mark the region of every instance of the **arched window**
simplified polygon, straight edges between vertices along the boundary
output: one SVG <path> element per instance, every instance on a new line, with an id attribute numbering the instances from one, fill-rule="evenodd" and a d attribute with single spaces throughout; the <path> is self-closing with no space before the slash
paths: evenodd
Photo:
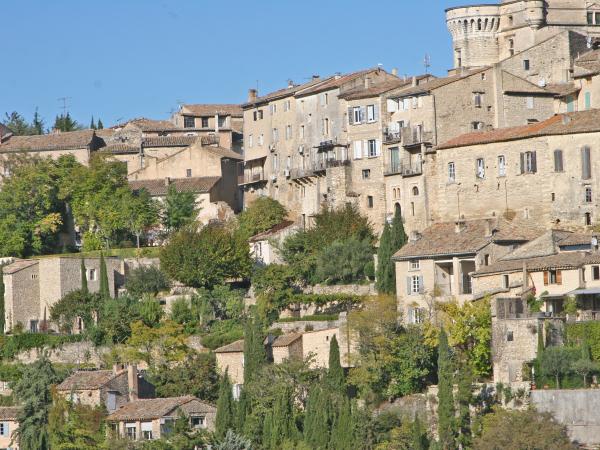
<path id="1" fill-rule="evenodd" d="M 419 190 L 417 186 L 414 186 L 412 189 L 413 196 L 418 196 L 419 194 Z"/>
<path id="2" fill-rule="evenodd" d="M 394 204 L 395 213 L 399 216 L 401 216 L 401 206 L 399 202 L 398 202 Z"/>

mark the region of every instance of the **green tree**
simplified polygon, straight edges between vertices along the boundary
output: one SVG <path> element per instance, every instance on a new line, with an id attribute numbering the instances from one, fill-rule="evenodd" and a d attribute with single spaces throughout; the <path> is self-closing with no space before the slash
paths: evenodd
<path id="1" fill-rule="evenodd" d="M 328 445 L 330 437 L 331 415 L 331 406 L 329 397 L 323 387 L 317 384 L 310 391 L 307 399 L 304 426 L 304 441 L 308 443 L 312 448 L 322 450 L 326 449 Z"/>
<path id="2" fill-rule="evenodd" d="M 238 216 L 239 230 L 245 240 L 257 234 L 268 230 L 283 221 L 287 215 L 287 211 L 283 205 L 270 197 L 260 197 L 255 200 Z"/>
<path id="3" fill-rule="evenodd" d="M 140 248 L 142 235 L 149 229 L 158 223 L 159 219 L 159 207 L 157 202 L 152 199 L 149 193 L 146 189 L 141 189 L 132 192 L 131 195 L 127 195 L 123 196 L 124 203 L 123 210 L 126 215 L 126 230 L 133 234 L 136 238 L 136 247 Z"/>
<path id="4" fill-rule="evenodd" d="M 97 129 L 100 130 L 104 129 L 103 123 L 102 123 L 101 119 L 98 119 L 97 125 Z"/>
<path id="5" fill-rule="evenodd" d="M 473 382 L 470 367 L 466 364 L 462 364 L 458 372 L 458 388 L 457 397 L 458 409 L 457 426 L 458 434 L 457 441 L 460 445 L 461 448 L 470 448 L 471 444 L 471 420 L 470 407 L 473 402 Z"/>
<path id="6" fill-rule="evenodd" d="M 224 438 L 219 443 L 215 445 L 215 450 L 252 450 L 253 448 L 251 441 L 242 436 L 238 435 L 233 430 L 229 430 Z"/>
<path id="7" fill-rule="evenodd" d="M 543 352 L 540 358 L 540 366 L 542 375 L 554 378 L 556 388 L 560 390 L 560 381 L 562 377 L 571 371 L 572 364 L 576 361 L 579 351 L 574 348 L 570 348 L 562 346 L 552 346 L 546 348 Z"/>
<path id="8" fill-rule="evenodd" d="M 483 419 L 483 427 L 481 435 L 474 440 L 473 450 L 522 449 L 575 450 L 576 446 L 570 442 L 565 426 L 559 425 L 550 414 L 540 414 L 533 410 L 519 411 L 511 411 L 499 409 L 493 413 L 486 415 Z"/>
<path id="9" fill-rule="evenodd" d="M 260 320 L 249 318 L 247 321 L 244 334 L 244 384 L 251 383 L 256 375 L 257 376 L 261 368 L 266 363 L 266 354 L 264 344 L 264 337 Z"/>
<path id="10" fill-rule="evenodd" d="M 179 324 L 184 326 L 193 322 L 194 320 L 194 316 L 192 311 L 188 302 L 185 298 L 179 298 L 172 303 L 171 308 L 170 316 L 173 321 Z"/>
<path id="11" fill-rule="evenodd" d="M 587 389 L 587 384 L 588 376 L 593 373 L 597 372 L 599 369 L 597 363 L 588 359 L 580 359 L 573 362 L 571 367 L 573 372 L 581 376 L 583 381 L 583 387 Z"/>
<path id="12" fill-rule="evenodd" d="M 255 270 L 252 276 L 252 284 L 257 300 L 258 311 L 262 317 L 272 321 L 279 317 L 280 311 L 288 306 L 292 300 L 295 294 L 299 292 L 295 276 L 293 270 L 287 265 L 271 264 L 264 267 L 260 267 Z"/>
<path id="13" fill-rule="evenodd" d="M 75 404 L 70 403 L 64 396 L 54 395 L 52 406 L 49 413 L 49 418 L 48 425 L 50 448 L 61 450 L 94 450 L 100 448 L 104 442 L 105 438 L 103 423 L 103 410 L 100 408 L 93 408 L 87 405 Z"/>
<path id="14" fill-rule="evenodd" d="M 396 294 L 396 284 L 395 265 L 392 259 L 393 255 L 405 245 L 407 241 L 407 237 L 405 232 L 402 218 L 398 209 L 396 210 L 391 226 L 386 222 L 380 241 L 378 252 L 377 283 L 376 286 L 379 292 L 392 295 Z"/>
<path id="15" fill-rule="evenodd" d="M 446 332 L 442 329 L 439 336 L 438 357 L 438 425 L 439 441 L 443 450 L 453 450 L 455 446 L 456 425 L 454 400 L 453 391 L 453 382 L 454 378 L 452 357 Z"/>
<path id="16" fill-rule="evenodd" d="M 67 114 L 62 114 L 56 117 L 55 122 L 53 128 L 62 132 L 67 132 L 80 130 L 83 128 L 76 120 L 72 119 L 69 112 L 65 113 Z"/>
<path id="17" fill-rule="evenodd" d="M 248 245 L 238 240 L 227 230 L 219 226 L 207 226 L 199 230 L 187 228 L 180 230 L 172 236 L 167 244 L 161 249 L 160 256 L 161 268 L 172 278 L 188 286 L 210 288 L 216 285 L 223 284 L 226 280 L 234 278 L 245 278 L 249 276 L 252 263 L 250 258 Z"/>
<path id="18" fill-rule="evenodd" d="M 164 315 L 164 311 L 158 300 L 152 296 L 146 295 L 141 298 L 139 305 L 139 312 L 141 319 L 145 326 L 150 327 L 158 327 L 160 324 L 160 322 Z"/>
<path id="19" fill-rule="evenodd" d="M 33 127 L 27 121 L 22 115 L 15 111 L 11 113 L 5 113 L 5 119 L 2 123 L 6 126 L 12 131 L 15 136 L 31 135 L 36 134 L 42 134 L 40 133 L 36 133 Z M 37 109 L 36 112 L 37 115 Z"/>
<path id="20" fill-rule="evenodd" d="M 81 317 L 86 329 L 94 325 L 94 321 L 102 309 L 103 299 L 99 294 L 81 290 L 75 290 L 67 294 L 63 297 L 50 308 L 50 316 L 51 320 L 59 325 L 60 329 L 67 333 L 71 333 L 76 319 Z"/>
<path id="21" fill-rule="evenodd" d="M 131 324 L 141 319 L 140 310 L 140 303 L 137 298 L 133 298 L 127 294 L 116 299 L 111 298 L 104 300 L 101 310 L 98 324 L 95 328 L 89 331 L 93 340 L 97 344 L 107 344 L 111 345 L 124 343 L 131 335 Z"/>
<path id="22" fill-rule="evenodd" d="M 90 126 L 89 128 L 92 130 L 96 130 L 97 128 L 96 124 L 95 123 L 93 115 L 92 114 Z"/>
<path id="23" fill-rule="evenodd" d="M 88 291 L 87 276 L 87 271 L 84 258 L 82 258 L 84 257 L 80 258 L 80 267 L 81 287 L 81 291 L 86 294 L 90 291 Z"/>
<path id="24" fill-rule="evenodd" d="M 60 381 L 52 365 L 48 359 L 43 357 L 24 369 L 21 379 L 11 385 L 13 390 L 21 405 L 21 411 L 18 417 L 19 426 L 14 435 L 19 443 L 20 448 L 24 450 L 45 450 L 49 448 L 49 439 L 48 424 L 49 414 L 52 403 L 51 386 Z"/>
<path id="25" fill-rule="evenodd" d="M 316 281 L 330 283 L 330 284 L 359 282 L 365 280 L 367 275 L 366 270 L 367 265 L 371 264 L 373 260 L 373 246 L 367 241 L 359 241 L 353 238 L 343 240 L 335 241 L 322 250 L 317 258 L 316 264 Z"/>
<path id="26" fill-rule="evenodd" d="M 194 193 L 189 191 L 178 191 L 173 184 L 168 188 L 162 213 L 162 223 L 164 228 L 169 232 L 176 231 L 195 222 L 199 211 L 196 202 L 196 197 Z"/>
<path id="27" fill-rule="evenodd" d="M 0 263 L 0 335 L 4 335 L 5 323 L 5 286 L 3 278 L 3 269 L 4 265 Z"/>
<path id="28" fill-rule="evenodd" d="M 327 377 L 331 387 L 340 392 L 345 392 L 345 377 L 343 369 L 340 362 L 340 352 L 338 342 L 336 336 L 334 335 L 330 342 L 329 355 L 329 361 Z"/>
<path id="29" fill-rule="evenodd" d="M 37 135 L 41 135 L 44 134 L 44 125 L 45 127 L 44 121 L 40 116 L 38 112 L 38 109 L 36 108 L 32 122 L 31 127 L 31 134 Z"/>
<path id="30" fill-rule="evenodd" d="M 100 260 L 100 272 L 99 276 L 100 280 L 100 286 L 99 291 L 100 295 L 103 299 L 107 299 L 111 297 L 110 293 L 108 275 L 106 263 L 103 253 L 101 251 Z"/>
<path id="31" fill-rule="evenodd" d="M 184 334 L 181 326 L 169 320 L 166 320 L 162 322 L 160 327 L 151 327 L 147 326 L 141 321 L 134 322 L 131 326 L 131 335 L 128 339 L 125 346 L 120 350 L 122 354 L 121 359 L 127 362 L 137 362 L 142 361 L 146 363 L 152 372 L 159 370 L 168 370 L 171 365 L 183 361 L 190 350 L 187 344 L 187 338 Z"/>
<path id="32" fill-rule="evenodd" d="M 235 419 L 235 406 L 232 391 L 232 387 L 227 372 L 221 379 L 219 387 L 219 394 L 217 402 L 217 411 L 215 421 L 215 431 L 217 438 L 223 439 L 230 430 L 234 429 Z"/>
<path id="33" fill-rule="evenodd" d="M 170 283 L 168 277 L 161 271 L 159 267 L 153 265 L 149 266 L 140 265 L 131 271 L 126 278 L 125 285 L 127 292 L 134 296 L 139 297 L 145 294 L 150 294 L 155 295 L 170 288 Z"/>
<path id="34" fill-rule="evenodd" d="M 292 392 L 290 386 L 285 386 L 280 391 L 273 406 L 270 438 L 268 448 L 275 449 L 281 448 L 282 443 L 288 440 L 296 440 L 298 437 L 298 431 L 295 424 L 294 416 Z"/>
<path id="35" fill-rule="evenodd" d="M 338 450 L 352 450 L 356 448 L 355 445 L 353 432 L 354 428 L 351 406 L 350 402 L 345 395 L 338 399 L 337 410 L 332 426 L 329 448 Z"/>

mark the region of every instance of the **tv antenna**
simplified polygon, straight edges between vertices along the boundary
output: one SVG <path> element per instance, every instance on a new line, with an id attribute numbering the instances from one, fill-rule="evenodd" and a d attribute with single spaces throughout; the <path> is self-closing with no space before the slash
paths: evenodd
<path id="1" fill-rule="evenodd" d="M 431 59 L 429 55 L 426 52 L 423 62 L 425 69 L 425 74 L 429 74 L 429 69 L 431 66 Z"/>
<path id="2" fill-rule="evenodd" d="M 60 102 L 62 102 L 63 116 L 66 116 L 68 108 L 67 106 L 68 100 L 73 99 L 70 97 L 61 97 L 57 99 Z"/>

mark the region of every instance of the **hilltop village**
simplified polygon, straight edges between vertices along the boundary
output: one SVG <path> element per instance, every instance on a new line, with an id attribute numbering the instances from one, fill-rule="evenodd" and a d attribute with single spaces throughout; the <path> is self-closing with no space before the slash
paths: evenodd
<path id="1" fill-rule="evenodd" d="M 239 104 L 184 104 L 169 118 L 136 118 L 105 128 L 99 121 L 82 128 L 67 113 L 46 133 L 37 116 L 31 125 L 15 112 L 0 125 L 0 333 L 0 449 L 88 449 L 355 450 L 553 449 L 600 448 L 600 157 L 600 4 L 582 0 L 504 0 L 496 4 L 450 8 L 445 13 L 455 65 L 444 75 L 408 74 L 382 67 L 319 76 L 266 93 L 251 88 Z"/>

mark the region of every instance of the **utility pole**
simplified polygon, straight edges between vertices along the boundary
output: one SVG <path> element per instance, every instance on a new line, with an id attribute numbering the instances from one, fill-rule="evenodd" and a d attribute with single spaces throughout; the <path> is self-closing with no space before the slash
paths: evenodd
<path id="1" fill-rule="evenodd" d="M 425 69 L 425 73 L 426 75 L 429 74 L 429 69 L 431 66 L 431 59 L 429 55 L 429 54 L 426 53 L 423 61 Z"/>
<path id="2" fill-rule="evenodd" d="M 70 98 L 72 97 L 63 97 L 56 99 L 61 102 L 62 102 L 63 116 L 64 117 L 66 116 L 68 108 L 67 105 L 68 100 L 72 99 Z"/>

